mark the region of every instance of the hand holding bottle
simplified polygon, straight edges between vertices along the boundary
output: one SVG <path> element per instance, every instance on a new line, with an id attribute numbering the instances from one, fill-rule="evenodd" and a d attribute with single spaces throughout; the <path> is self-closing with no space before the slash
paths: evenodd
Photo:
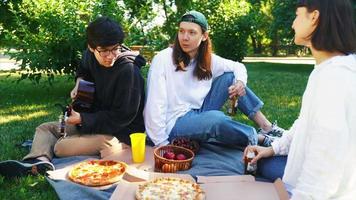
<path id="1" fill-rule="evenodd" d="M 255 156 L 256 155 L 251 161 L 251 163 L 256 163 L 259 159 L 264 158 L 270 157 L 274 156 L 275 152 L 274 152 L 272 147 L 265 147 L 254 145 L 256 146 L 250 146 L 250 145 L 246 147 L 244 151 L 244 159 L 247 156 L 248 152 L 255 152 Z"/>

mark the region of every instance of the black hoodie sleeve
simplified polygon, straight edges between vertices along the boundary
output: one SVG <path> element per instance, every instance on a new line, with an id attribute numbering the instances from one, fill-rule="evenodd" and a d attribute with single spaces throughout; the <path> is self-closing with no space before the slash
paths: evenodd
<path id="1" fill-rule="evenodd" d="M 140 73 L 139 68 L 135 64 L 131 63 L 126 63 L 122 70 L 121 69 L 120 75 L 118 78 L 119 81 L 115 83 L 116 87 L 114 94 L 110 94 L 113 98 L 112 105 L 110 109 L 104 110 L 100 110 L 96 112 L 92 113 L 80 113 L 82 121 L 81 131 L 85 133 L 98 133 L 114 135 L 115 134 L 126 128 L 137 118 L 142 118 L 142 114 L 144 99 L 144 81 Z"/>

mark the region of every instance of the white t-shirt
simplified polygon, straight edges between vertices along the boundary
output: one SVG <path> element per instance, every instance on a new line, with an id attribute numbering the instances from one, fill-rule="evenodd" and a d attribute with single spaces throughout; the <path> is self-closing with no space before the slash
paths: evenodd
<path id="1" fill-rule="evenodd" d="M 336 56 L 325 61 L 315 67 L 310 75 L 307 86 L 302 99 L 302 105 L 299 117 L 294 123 L 290 130 L 285 133 L 282 138 L 272 143 L 272 147 L 277 155 L 284 155 L 288 154 L 288 159 L 284 174 L 283 181 L 288 184 L 294 187 L 292 191 L 292 199 L 301 199 L 305 200 L 312 199 L 322 200 L 331 199 L 355 199 L 356 193 L 356 55 L 349 55 L 347 56 Z"/>
<path id="2" fill-rule="evenodd" d="M 173 63 L 172 53 L 174 49 L 168 48 L 159 52 L 153 59 L 149 70 L 147 84 L 147 97 L 144 111 L 144 115 L 146 131 L 148 135 L 155 145 L 163 145 L 168 144 L 169 135 L 177 119 L 193 109 L 200 109 L 206 96 L 211 88 L 212 82 L 215 78 L 221 75 L 225 72 L 233 72 L 237 80 L 240 80 L 246 84 L 247 80 L 247 74 L 245 66 L 241 63 L 222 58 L 214 54 L 212 56 L 212 79 L 208 80 L 199 80 L 192 74 L 196 64 L 196 60 L 191 60 L 190 64 L 186 67 L 186 71 L 176 71 L 176 67 Z"/>

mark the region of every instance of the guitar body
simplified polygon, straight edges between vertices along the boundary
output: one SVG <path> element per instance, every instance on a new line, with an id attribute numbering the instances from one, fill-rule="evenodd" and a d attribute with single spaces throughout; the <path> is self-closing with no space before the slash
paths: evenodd
<path id="1" fill-rule="evenodd" d="M 72 107 L 75 111 L 80 112 L 91 112 L 94 99 L 95 88 L 94 83 L 88 81 L 82 80 L 80 80 L 78 87 L 77 94 L 72 103 Z"/>

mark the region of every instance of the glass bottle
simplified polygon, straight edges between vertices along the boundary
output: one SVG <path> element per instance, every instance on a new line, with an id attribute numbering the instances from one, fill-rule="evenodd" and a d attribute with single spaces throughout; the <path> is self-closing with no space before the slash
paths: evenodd
<path id="1" fill-rule="evenodd" d="M 247 154 L 244 159 L 245 169 L 245 170 L 244 174 L 251 175 L 255 176 L 257 171 L 257 163 L 251 163 L 252 159 L 257 155 L 254 154 L 256 153 L 252 151 L 248 151 Z"/>
<path id="2" fill-rule="evenodd" d="M 237 111 L 237 108 L 238 100 L 237 96 L 232 97 L 229 101 L 229 105 L 227 111 L 228 115 L 233 116 L 235 116 Z"/>
<path id="3" fill-rule="evenodd" d="M 65 128 L 65 117 L 62 113 L 60 116 L 59 114 L 59 120 L 58 129 L 62 136 L 63 134 L 64 136 Z"/>

